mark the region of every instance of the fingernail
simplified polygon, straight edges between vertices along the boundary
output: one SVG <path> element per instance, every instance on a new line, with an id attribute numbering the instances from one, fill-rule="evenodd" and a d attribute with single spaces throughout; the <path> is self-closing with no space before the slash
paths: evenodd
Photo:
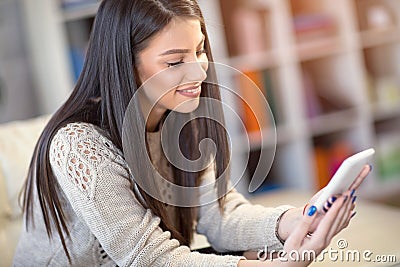
<path id="1" fill-rule="evenodd" d="M 329 198 L 327 202 L 328 204 L 329 202 L 329 207 L 334 203 L 337 198 L 333 196 Z"/>
<path id="2" fill-rule="evenodd" d="M 369 164 L 370 170 L 371 172 L 373 168 L 371 164 Z"/>
<path id="3" fill-rule="evenodd" d="M 346 195 L 343 201 L 344 202 L 346 202 L 348 198 L 348 196 Z"/>
<path id="4" fill-rule="evenodd" d="M 329 199 L 325 202 L 324 206 L 326 209 L 330 208 L 332 206 L 332 202 L 331 204 L 330 199 Z"/>
<path id="5" fill-rule="evenodd" d="M 324 206 L 326 209 L 329 209 L 333 204 L 337 198 L 333 196 L 331 197 L 327 200 L 327 201 Z"/>
<path id="6" fill-rule="evenodd" d="M 357 196 L 354 196 L 352 199 L 352 202 L 353 204 L 356 200 Z"/>
<path id="7" fill-rule="evenodd" d="M 314 205 L 310 207 L 308 211 L 308 216 L 313 216 L 317 210 L 317 209 Z"/>
<path id="8" fill-rule="evenodd" d="M 351 215 L 351 218 L 353 218 L 356 214 L 358 212 L 354 211 Z"/>
<path id="9" fill-rule="evenodd" d="M 328 210 L 324 205 L 323 210 L 325 213 L 329 211 Z M 312 215 L 311 214 L 311 216 L 312 216 Z"/>
<path id="10" fill-rule="evenodd" d="M 354 193 L 355 193 L 355 189 L 354 188 L 351 192 L 350 196 L 353 197 Z"/>
<path id="11" fill-rule="evenodd" d="M 302 214 L 304 215 L 307 207 L 309 204 L 308 203 L 304 206 Z"/>

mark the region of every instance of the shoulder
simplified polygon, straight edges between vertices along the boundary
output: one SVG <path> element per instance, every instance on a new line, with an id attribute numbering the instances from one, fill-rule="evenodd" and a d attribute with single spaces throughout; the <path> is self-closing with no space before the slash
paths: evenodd
<path id="1" fill-rule="evenodd" d="M 73 122 L 61 127 L 55 134 L 51 141 L 49 154 L 51 164 L 57 163 L 60 166 L 62 162 L 53 162 L 55 161 L 66 160 L 67 158 L 71 158 L 71 154 L 84 159 L 89 163 L 99 165 L 106 160 L 121 159 L 123 158 L 123 154 L 112 142 L 106 135 L 105 131 L 94 125 L 89 123 L 77 122 Z"/>
<path id="2" fill-rule="evenodd" d="M 79 122 L 76 122 L 68 124 L 57 131 L 51 141 L 49 155 L 50 164 L 57 179 L 63 188 L 69 188 L 73 185 L 78 188 L 87 196 L 91 199 L 94 195 L 94 191 L 96 182 L 99 176 L 107 170 L 111 173 L 123 174 L 125 178 L 129 178 L 129 168 L 124 159 L 121 151 L 113 144 L 104 131 L 92 124 Z"/>
<path id="3" fill-rule="evenodd" d="M 113 150 L 120 152 L 118 148 L 114 145 L 107 135 L 106 131 L 92 124 L 83 122 L 73 122 L 66 125 L 58 129 L 51 141 L 52 146 L 62 143 L 67 143 L 71 145 L 82 142 L 86 145 L 94 144 L 96 146 L 103 146 L 108 149 Z"/>
<path id="4" fill-rule="evenodd" d="M 58 129 L 53 138 L 52 143 L 57 140 L 60 139 L 65 139 L 69 141 L 73 141 L 85 139 L 101 138 L 102 137 L 106 139 L 108 139 L 106 136 L 105 131 L 103 131 L 98 127 L 92 124 L 83 122 L 72 122 Z"/>

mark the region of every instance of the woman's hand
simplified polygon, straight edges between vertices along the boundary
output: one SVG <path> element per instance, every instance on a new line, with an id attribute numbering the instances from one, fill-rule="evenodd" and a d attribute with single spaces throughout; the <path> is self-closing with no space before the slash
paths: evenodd
<path id="1" fill-rule="evenodd" d="M 284 240 L 286 240 L 292 231 L 297 225 L 302 217 L 303 213 L 309 207 L 308 203 L 305 207 L 291 209 L 286 212 L 282 217 L 279 225 L 278 232 L 279 236 Z M 371 165 L 366 165 L 362 170 L 348 189 L 348 190 L 354 194 L 355 191 L 360 185 L 367 176 L 371 169 Z M 314 232 L 321 220 L 324 216 L 324 214 L 318 213 L 309 230 L 310 233 Z M 310 199 L 309 203 L 315 203 L 321 193 L 322 193 L 323 189 L 321 189 Z M 338 197 L 338 195 L 333 196 L 325 206 L 329 209 L 332 204 Z"/>
<path id="2" fill-rule="evenodd" d="M 352 216 L 352 210 L 354 206 L 351 195 L 351 190 L 340 196 L 339 196 L 327 213 L 321 218 L 319 223 L 312 235 L 309 235 L 310 230 L 312 230 L 314 223 L 318 216 L 315 206 L 311 206 L 306 213 L 302 217 L 300 222 L 296 228 L 292 232 L 285 243 L 284 250 L 287 254 L 283 257 L 276 259 L 285 263 L 282 265 L 293 266 L 306 266 L 311 263 L 314 259 L 309 259 L 308 256 L 313 255 L 318 256 L 329 244 L 334 236 L 348 225 Z"/>
<path id="3" fill-rule="evenodd" d="M 325 214 L 318 213 L 315 207 L 307 205 L 303 208 L 294 208 L 287 211 L 282 217 L 279 224 L 278 233 L 282 239 L 286 240 L 284 250 L 289 254 L 292 250 L 295 255 L 308 255 L 305 251 L 313 251 L 316 257 L 325 248 L 329 245 L 334 236 L 348 225 L 353 215 L 355 197 L 353 195 L 355 191 L 363 181 L 371 170 L 371 166 L 366 165 L 349 188 L 349 190 L 342 195 L 334 196 L 336 200 L 332 201 L 328 210 Z M 285 257 L 278 258 L 273 261 L 266 261 L 264 262 L 257 260 L 240 261 L 238 266 L 306 266 L 311 263 L 312 259 L 301 258 L 297 261 L 289 258 L 290 254 Z M 247 252 L 244 256 L 249 259 L 256 259 L 257 252 Z M 310 199 L 309 203 L 314 203 L 321 193 L 323 188 Z"/>
<path id="4" fill-rule="evenodd" d="M 279 252 L 273 260 L 267 255 L 268 260 L 241 260 L 238 264 L 239 267 L 264 266 L 282 266 L 299 267 L 308 266 L 330 243 L 334 236 L 348 225 L 352 216 L 352 210 L 354 206 L 351 195 L 351 191 L 349 190 L 339 197 L 332 205 L 332 206 L 325 215 L 321 218 L 319 223 L 313 234 L 309 236 L 309 233 L 318 217 L 318 213 L 315 206 L 311 206 L 304 215 L 302 215 L 298 224 L 290 234 L 285 243 L 283 251 Z"/>

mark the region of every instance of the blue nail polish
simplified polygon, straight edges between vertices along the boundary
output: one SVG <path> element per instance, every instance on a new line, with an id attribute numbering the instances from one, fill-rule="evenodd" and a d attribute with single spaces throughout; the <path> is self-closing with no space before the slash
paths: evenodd
<path id="1" fill-rule="evenodd" d="M 350 218 L 353 218 L 356 214 L 358 212 L 355 211 L 352 213 Z"/>
<path id="2" fill-rule="evenodd" d="M 317 209 L 314 205 L 310 207 L 308 211 L 308 216 L 313 216 L 317 210 Z"/>
<path id="3" fill-rule="evenodd" d="M 373 168 L 371 164 L 369 164 L 370 170 L 371 172 L 373 169 Z"/>
<path id="4" fill-rule="evenodd" d="M 354 188 L 351 192 L 350 197 L 354 197 L 353 196 L 355 192 L 355 189 Z"/>
<path id="5" fill-rule="evenodd" d="M 336 201 L 337 197 L 333 196 L 332 197 L 332 204 Z"/>
<path id="6" fill-rule="evenodd" d="M 357 196 L 354 196 L 352 200 L 352 202 L 353 204 L 356 200 Z"/>

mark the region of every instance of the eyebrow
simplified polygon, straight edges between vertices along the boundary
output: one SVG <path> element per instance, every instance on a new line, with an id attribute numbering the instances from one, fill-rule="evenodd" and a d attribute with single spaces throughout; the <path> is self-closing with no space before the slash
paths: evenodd
<path id="1" fill-rule="evenodd" d="M 174 54 L 185 54 L 190 52 L 192 50 L 188 49 L 172 49 L 168 50 L 158 55 L 161 56 L 162 56 Z M 204 34 L 200 42 L 197 46 L 198 47 L 202 46 L 200 45 L 205 41 L 205 37 Z"/>

